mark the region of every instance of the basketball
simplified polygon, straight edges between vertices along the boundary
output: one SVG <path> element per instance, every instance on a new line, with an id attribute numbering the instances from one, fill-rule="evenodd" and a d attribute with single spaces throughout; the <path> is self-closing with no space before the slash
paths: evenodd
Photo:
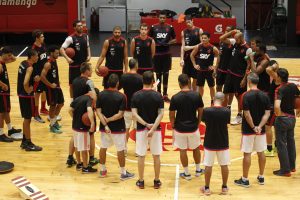
<path id="1" fill-rule="evenodd" d="M 99 76 L 103 77 L 107 76 L 109 71 L 107 67 L 106 66 L 102 66 L 98 69 L 100 70 L 96 70 L 96 74 Z"/>
<path id="2" fill-rule="evenodd" d="M 294 108 L 296 109 L 300 109 L 300 97 L 296 97 L 295 99 L 295 103 Z"/>
<path id="3" fill-rule="evenodd" d="M 83 114 L 82 117 L 82 121 L 85 126 L 90 126 L 91 124 L 90 119 L 89 121 L 88 113 L 87 112 Z"/>
<path id="4" fill-rule="evenodd" d="M 69 48 L 65 49 L 66 54 L 69 58 L 73 58 L 75 55 L 75 50 L 72 48 Z"/>

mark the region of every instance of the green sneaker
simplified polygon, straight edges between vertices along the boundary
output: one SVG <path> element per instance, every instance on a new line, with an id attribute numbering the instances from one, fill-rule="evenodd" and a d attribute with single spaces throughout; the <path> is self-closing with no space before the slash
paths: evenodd
<path id="1" fill-rule="evenodd" d="M 274 150 L 268 151 L 269 150 L 265 150 L 265 152 L 264 152 L 266 157 L 274 157 L 275 155 L 274 154 Z"/>
<path id="2" fill-rule="evenodd" d="M 54 125 L 57 129 L 61 129 L 63 127 L 56 121 Z"/>
<path id="3" fill-rule="evenodd" d="M 63 132 L 61 130 L 56 127 L 55 126 L 55 125 L 51 126 L 50 127 L 50 132 L 58 134 L 61 134 Z"/>
<path id="4" fill-rule="evenodd" d="M 89 164 L 91 166 L 97 165 L 99 163 L 99 159 L 98 159 L 94 157 L 93 159 L 90 159 Z"/>

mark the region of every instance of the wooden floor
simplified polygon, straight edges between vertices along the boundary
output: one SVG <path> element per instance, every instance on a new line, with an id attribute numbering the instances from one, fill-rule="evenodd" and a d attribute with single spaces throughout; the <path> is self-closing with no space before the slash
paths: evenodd
<path id="1" fill-rule="evenodd" d="M 11 184 L 10 180 L 20 175 L 25 176 L 35 185 L 52 199 L 58 200 L 77 199 L 85 200 L 90 199 L 207 199 L 265 199 L 299 199 L 300 183 L 300 166 L 299 127 L 300 123 L 297 121 L 295 135 L 298 154 L 297 172 L 288 178 L 273 176 L 272 171 L 279 168 L 278 157 L 267 158 L 265 174 L 265 186 L 256 184 L 256 178 L 258 171 L 257 156 L 253 155 L 249 178 L 251 187 L 247 189 L 233 185 L 233 180 L 240 177 L 242 172 L 242 154 L 239 149 L 241 136 L 240 131 L 240 126 L 229 126 L 230 142 L 230 151 L 232 162 L 230 166 L 229 185 L 230 191 L 228 196 L 219 195 L 221 187 L 221 176 L 219 166 L 215 165 L 211 182 L 211 189 L 213 193 L 209 198 L 200 194 L 199 189 L 204 183 L 204 177 L 195 177 L 190 181 L 178 179 L 178 169 L 182 170 L 180 164 L 178 152 L 174 151 L 170 145 L 166 147 L 169 151 L 163 152 L 161 160 L 164 165 L 161 169 L 162 188 L 158 190 L 153 190 L 153 173 L 152 158 L 148 155 L 146 159 L 147 163 L 145 170 L 145 182 L 146 186 L 144 190 L 138 189 L 135 185 L 136 178 L 128 181 L 120 181 L 118 164 L 115 157 L 116 153 L 113 146 L 110 150 L 107 158 L 108 178 L 100 179 L 97 174 L 84 175 L 72 168 L 67 168 L 65 164 L 68 153 L 68 141 L 72 135 L 71 120 L 67 112 L 69 104 L 68 79 L 68 67 L 64 59 L 59 58 L 58 63 L 62 86 L 66 102 L 61 114 L 63 118 L 62 123 L 64 134 L 56 135 L 49 132 L 48 123 L 44 124 L 32 122 L 32 137 L 34 142 L 45 149 L 41 152 L 25 152 L 19 148 L 20 142 L 6 143 L 0 143 L 0 160 L 12 161 L 16 166 L 13 172 L 0 176 L 0 200 L 21 199 L 15 186 Z M 16 81 L 18 65 L 24 58 L 19 58 L 16 62 L 8 65 L 12 94 L 11 98 L 12 106 L 11 116 L 13 125 L 20 128 L 22 124 L 16 92 Z M 174 58 L 174 66 L 170 74 L 169 93 L 170 97 L 178 91 L 177 77 L 181 70 L 179 66 L 179 58 Z M 291 75 L 300 75 L 300 59 L 278 59 L 280 66 L 287 67 Z M 128 170 L 137 174 L 137 166 L 134 154 L 135 145 L 133 141 L 129 141 L 129 153 L 126 164 Z M 101 79 L 94 74 L 92 78 L 97 86 L 102 90 Z M 205 105 L 209 105 L 208 87 L 206 89 L 204 99 Z M 168 121 L 168 106 L 166 103 L 165 114 L 163 121 Z M 236 104 L 234 100 L 232 117 L 236 115 Z M 98 132 L 95 139 L 100 146 L 100 137 Z M 196 168 L 192 165 L 189 170 L 193 172 Z M 95 67 L 96 58 L 92 58 L 92 62 Z M 193 165 L 192 158 L 190 154 L 190 163 Z"/>

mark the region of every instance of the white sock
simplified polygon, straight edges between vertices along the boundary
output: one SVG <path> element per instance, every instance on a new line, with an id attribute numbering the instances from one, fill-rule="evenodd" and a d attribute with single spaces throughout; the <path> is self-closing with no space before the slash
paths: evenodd
<path id="1" fill-rule="evenodd" d="M 12 127 L 11 123 L 10 123 L 9 123 L 6 124 L 9 131 L 10 129 L 11 131 Z"/>
<path id="2" fill-rule="evenodd" d="M 126 175 L 126 171 L 125 167 L 120 167 L 121 174 L 122 174 Z"/>
<path id="3" fill-rule="evenodd" d="M 0 128 L 0 135 L 1 135 L 5 134 L 3 132 L 3 128 Z"/>
<path id="4" fill-rule="evenodd" d="M 200 166 L 200 162 L 199 164 L 195 164 L 196 166 L 196 171 L 200 171 L 201 170 Z"/>
<path id="5" fill-rule="evenodd" d="M 249 178 L 242 177 L 243 182 L 244 181 L 247 181 L 248 179 Z"/>
<path id="6" fill-rule="evenodd" d="M 106 168 L 105 164 L 102 164 L 101 167 L 101 171 L 105 171 L 106 169 Z"/>
<path id="7" fill-rule="evenodd" d="M 50 118 L 50 124 L 52 127 L 55 123 L 56 122 L 56 118 L 54 117 L 55 118 Z"/>
<path id="8" fill-rule="evenodd" d="M 189 175 L 189 172 L 188 167 L 184 167 L 184 171 L 185 175 Z"/>
<path id="9" fill-rule="evenodd" d="M 264 176 L 262 175 L 258 175 L 259 178 L 264 178 Z"/>

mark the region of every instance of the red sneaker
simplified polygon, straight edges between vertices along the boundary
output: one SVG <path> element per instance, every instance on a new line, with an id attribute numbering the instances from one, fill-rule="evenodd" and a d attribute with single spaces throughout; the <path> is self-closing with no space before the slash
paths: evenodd
<path id="1" fill-rule="evenodd" d="M 45 108 L 41 108 L 43 109 L 40 109 L 40 114 L 45 115 L 49 115 L 49 111 Z"/>

